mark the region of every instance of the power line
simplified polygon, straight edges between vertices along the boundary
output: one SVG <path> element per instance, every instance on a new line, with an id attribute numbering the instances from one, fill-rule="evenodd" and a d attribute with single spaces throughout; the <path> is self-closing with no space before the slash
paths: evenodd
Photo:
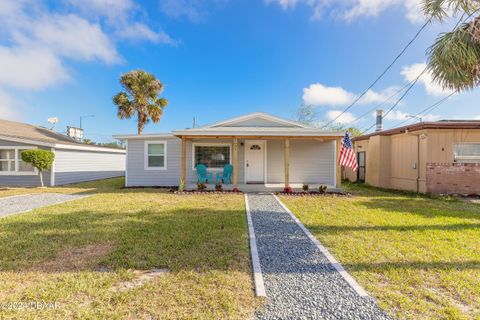
<path id="1" fill-rule="evenodd" d="M 389 110 L 382 116 L 382 120 L 383 119 L 398 105 L 409 92 L 418 81 L 423 74 L 428 70 L 428 65 L 426 65 L 424 69 L 422 71 L 414 80 L 408 88 Z M 452 31 L 456 29 L 464 19 L 465 13 L 464 13 L 457 22 Z M 361 133 L 362 135 L 366 132 L 373 128 L 376 124 L 375 122 L 373 125 L 372 125 Z M 472 15 L 479 11 L 480 11 L 480 8 L 470 14 L 465 20 L 465 21 L 469 19 Z M 454 94 L 448 95 L 448 99 L 449 97 Z M 431 19 L 430 17 L 429 22 Z"/>
<path id="2" fill-rule="evenodd" d="M 352 121 L 348 124 L 349 126 L 353 124 L 362 118 L 368 115 L 372 112 L 381 107 L 385 104 L 391 99 L 397 95 L 408 87 L 410 83 L 405 84 L 403 87 L 396 91 L 395 92 L 395 93 L 388 97 L 382 102 L 369 110 Z"/>
<path id="3" fill-rule="evenodd" d="M 428 112 L 432 111 L 438 107 L 442 104 L 452 96 L 458 92 L 456 91 L 443 98 L 426 108 L 413 116 L 414 117 L 416 117 L 425 113 Z M 411 120 L 409 119 L 407 119 L 395 125 L 397 127 Z"/>
<path id="4" fill-rule="evenodd" d="M 369 90 L 373 88 L 378 81 L 385 75 L 398 60 L 406 51 L 417 38 L 430 22 L 432 18 L 430 18 L 417 32 L 415 35 L 406 45 L 401 51 L 387 67 L 374 81 L 369 87 L 365 90 L 348 106 L 336 117 L 323 126 L 322 125 L 322 129 L 326 127 L 337 120 L 341 116 L 356 104 Z"/>

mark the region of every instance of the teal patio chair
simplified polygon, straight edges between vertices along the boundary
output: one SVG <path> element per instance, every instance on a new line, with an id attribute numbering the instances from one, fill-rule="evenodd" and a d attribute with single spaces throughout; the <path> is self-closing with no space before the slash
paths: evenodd
<path id="1" fill-rule="evenodd" d="M 233 166 L 229 164 L 225 165 L 222 173 L 217 173 L 216 177 L 216 181 L 218 182 L 221 181 L 227 185 L 231 184 L 231 180 L 233 172 Z"/>
<path id="2" fill-rule="evenodd" d="M 206 166 L 202 164 L 198 164 L 196 167 L 197 177 L 197 182 L 202 183 L 206 183 L 210 180 L 211 181 L 213 181 L 213 177 L 212 173 L 208 173 L 207 171 L 207 167 Z"/>

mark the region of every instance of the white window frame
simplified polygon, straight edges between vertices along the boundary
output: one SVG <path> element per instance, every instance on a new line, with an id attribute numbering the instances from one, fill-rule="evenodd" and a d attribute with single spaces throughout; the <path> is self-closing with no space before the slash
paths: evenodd
<path id="1" fill-rule="evenodd" d="M 459 142 L 453 144 L 453 162 L 457 163 L 479 163 L 479 161 L 467 161 L 470 160 L 478 160 L 480 157 L 480 156 L 456 156 L 455 151 L 455 146 L 458 145 L 480 145 L 480 142 Z"/>
<path id="2" fill-rule="evenodd" d="M 229 163 L 231 166 L 232 162 L 232 143 L 225 143 L 215 142 L 207 143 L 203 143 L 197 142 L 199 143 L 192 143 L 192 170 L 194 171 L 196 170 L 195 165 L 195 147 L 197 146 L 201 146 L 210 147 L 208 146 L 224 147 L 228 146 L 229 148 Z M 208 171 L 223 171 L 223 168 L 207 168 Z"/>
<path id="3" fill-rule="evenodd" d="M 19 171 L 19 150 L 26 150 L 37 149 L 37 147 L 35 146 L 0 146 L 0 150 L 14 150 L 15 164 L 15 166 L 14 171 L 0 171 L 0 175 L 3 176 L 33 176 L 38 175 L 38 169 L 34 168 L 34 171 Z"/>
<path id="4" fill-rule="evenodd" d="M 167 143 L 166 139 L 161 141 L 145 141 L 144 146 L 144 169 L 147 170 L 167 170 Z M 151 144 L 163 144 L 164 146 L 164 155 L 163 153 L 164 159 L 164 166 L 162 167 L 149 167 L 148 162 L 148 156 L 149 158 L 148 150 L 148 146 Z"/>

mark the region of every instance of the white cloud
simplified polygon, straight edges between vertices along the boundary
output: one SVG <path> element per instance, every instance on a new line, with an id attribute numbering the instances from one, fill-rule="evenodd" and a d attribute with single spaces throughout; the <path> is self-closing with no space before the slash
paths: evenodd
<path id="1" fill-rule="evenodd" d="M 73 6 L 79 9 L 84 13 L 90 15 L 98 17 L 105 16 L 110 19 L 115 20 L 119 18 L 124 18 L 128 13 L 130 11 L 135 9 L 135 5 L 133 1 L 129 0 L 84 0 L 80 1 L 76 0 L 69 0 L 69 3 Z"/>
<path id="2" fill-rule="evenodd" d="M 401 7 L 405 12 L 405 16 L 411 23 L 417 23 L 426 21 L 421 9 L 421 0 L 345 0 L 341 1 L 323 0 L 265 0 L 266 3 L 275 3 L 282 7 L 285 10 L 292 8 L 301 3 L 312 8 L 313 12 L 312 19 L 318 19 L 322 17 L 324 11 L 329 11 L 333 15 L 349 21 L 353 20 L 360 17 L 376 17 L 388 9 Z"/>
<path id="3" fill-rule="evenodd" d="M 317 106 L 344 106 L 353 103 L 358 96 L 358 95 L 350 92 L 341 87 L 329 87 L 319 83 L 315 83 L 306 88 L 303 89 L 303 100 L 305 104 Z M 365 105 L 382 102 L 386 100 L 390 96 L 391 96 L 394 90 L 399 90 L 395 87 L 391 87 L 379 92 L 372 90 L 368 90 L 362 98 L 358 102 L 358 104 Z"/>
<path id="4" fill-rule="evenodd" d="M 20 113 L 19 115 L 18 109 L 15 105 L 15 103 L 11 97 L 5 92 L 1 90 L 0 91 L 0 112 L 1 118 L 14 120 L 20 118 Z"/>
<path id="5" fill-rule="evenodd" d="M 21 47 L 9 48 L 0 46 L 0 86 L 5 87 L 9 87 L 32 90 L 36 90 L 43 89 L 62 82 L 70 78 L 68 73 L 61 61 L 56 55 L 49 50 L 36 47 L 29 48 Z"/>
<path id="6" fill-rule="evenodd" d="M 89 61 L 96 60 L 100 60 L 109 63 L 115 63 L 121 60 L 114 45 L 108 36 L 102 30 L 99 24 L 91 23 L 84 19 L 72 14 L 67 15 L 55 15 L 44 17 L 37 21 L 32 22 L 31 29 L 32 38 L 28 39 L 23 39 L 19 42 L 37 42 L 43 47 L 49 48 L 52 53 L 58 54 L 72 59 Z"/>
<path id="7" fill-rule="evenodd" d="M 384 119 L 388 120 L 397 121 L 403 121 L 409 119 L 409 113 L 406 113 L 400 110 L 393 110 L 385 116 L 384 115 Z M 438 115 L 430 114 L 424 114 L 423 115 L 419 115 L 417 116 L 423 120 L 421 121 L 436 121 L 442 118 Z M 376 118 L 376 114 L 374 111 L 372 114 L 372 118 Z"/>
<path id="8" fill-rule="evenodd" d="M 335 122 L 341 124 L 346 124 L 354 121 L 355 120 L 355 116 L 352 113 L 348 112 L 343 113 L 340 117 L 339 115 L 340 115 L 342 111 L 338 110 L 331 110 L 326 113 L 326 118 L 331 121 L 332 120 L 336 119 Z M 339 117 L 338 118 L 338 119 L 335 118 Z"/>
<path id="9" fill-rule="evenodd" d="M 426 91 L 429 95 L 436 96 L 445 96 L 453 92 L 453 91 L 443 89 L 441 85 L 440 85 L 434 81 L 431 73 L 427 70 L 420 78 L 417 83 L 423 85 Z M 422 72 L 425 69 L 426 65 L 425 63 L 418 63 L 412 65 L 406 66 L 402 68 L 401 73 L 405 80 L 409 82 L 414 81 Z"/>
<path id="10" fill-rule="evenodd" d="M 352 102 L 355 96 L 347 91 L 340 87 L 328 87 L 318 83 L 312 84 L 307 88 L 303 88 L 303 101 L 308 105 L 324 105 L 337 106 L 346 105 Z"/>
<path id="11" fill-rule="evenodd" d="M 125 28 L 117 33 L 120 38 L 127 39 L 135 41 L 139 41 L 146 40 L 155 43 L 163 43 L 175 45 L 179 42 L 170 37 L 169 35 L 162 31 L 155 32 L 146 25 L 142 23 L 135 23 Z"/>

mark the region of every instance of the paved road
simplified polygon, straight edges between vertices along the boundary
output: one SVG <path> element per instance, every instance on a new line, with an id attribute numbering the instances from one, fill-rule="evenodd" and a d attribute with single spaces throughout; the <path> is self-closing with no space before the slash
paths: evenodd
<path id="1" fill-rule="evenodd" d="M 378 307 L 373 299 L 369 297 L 360 297 L 345 280 L 313 242 L 306 235 L 299 226 L 272 195 L 251 194 L 248 198 L 258 247 L 260 262 L 265 284 L 267 299 L 265 310 L 255 313 L 255 319 L 389 319 L 387 315 Z"/>
<path id="2" fill-rule="evenodd" d="M 14 196 L 4 198 L 0 198 L 0 217 L 3 217 L 32 210 L 38 208 L 50 205 L 62 203 L 68 201 L 79 199 L 86 197 L 86 195 L 72 195 L 64 194 L 46 193 L 41 194 L 37 194 Z"/>

